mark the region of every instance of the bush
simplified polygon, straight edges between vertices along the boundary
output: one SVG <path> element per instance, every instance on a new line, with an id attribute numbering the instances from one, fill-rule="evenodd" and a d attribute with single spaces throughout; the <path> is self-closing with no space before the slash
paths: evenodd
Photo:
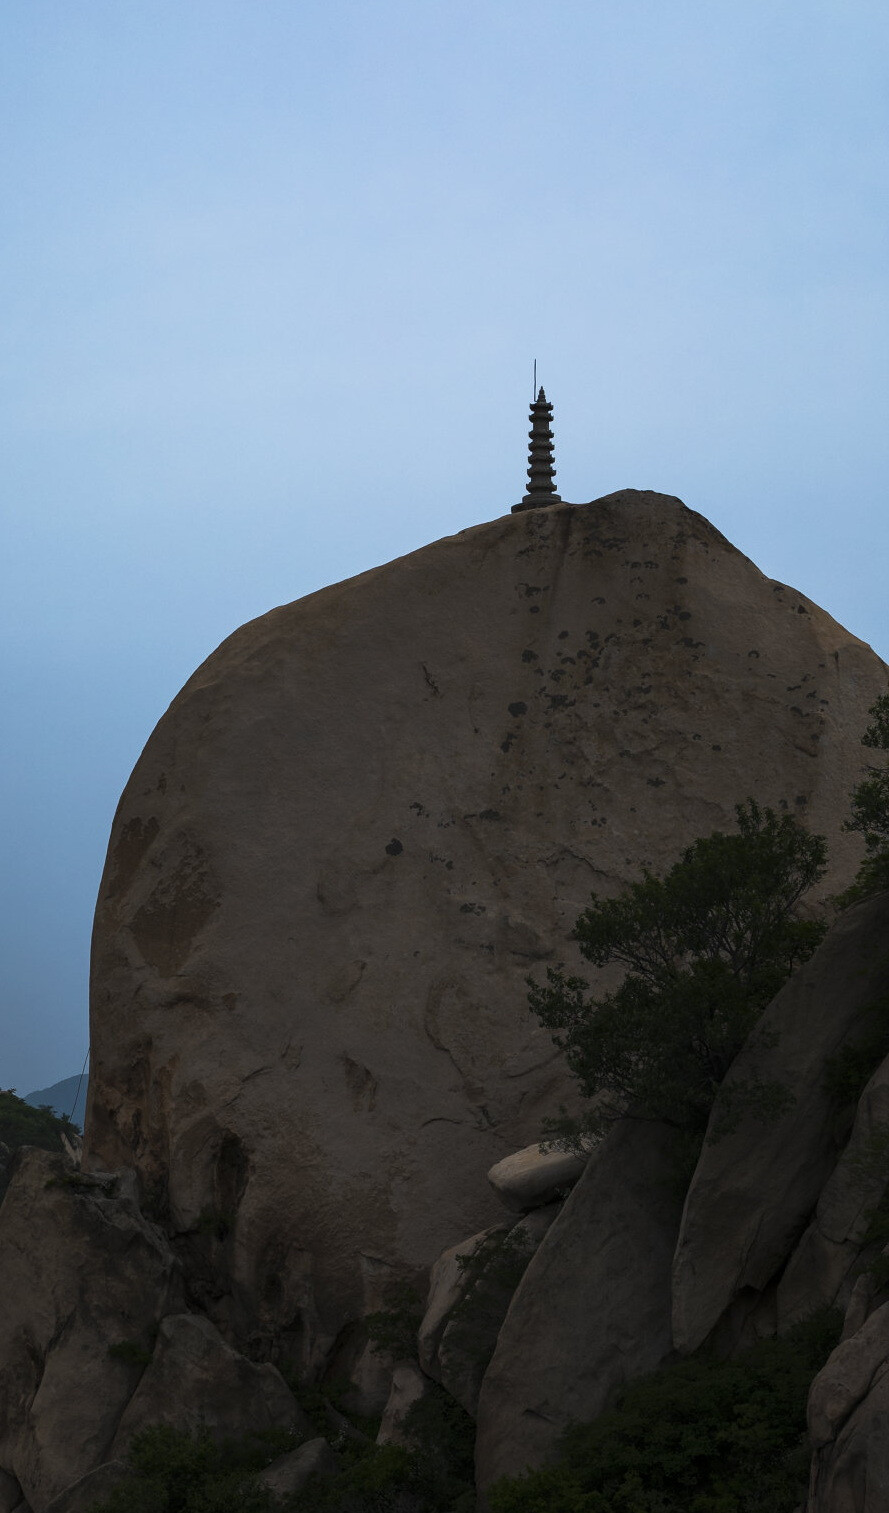
<path id="1" fill-rule="evenodd" d="M 530 984 L 530 1007 L 553 1034 L 591 1107 L 580 1119 L 549 1120 L 546 1131 L 554 1143 L 582 1149 L 621 1116 L 660 1120 L 685 1132 L 703 1133 L 720 1083 L 763 1011 L 796 966 L 810 956 L 827 930 L 822 921 L 799 919 L 794 912 L 801 897 L 823 874 L 827 852 L 823 837 L 811 835 L 790 815 L 779 816 L 750 800 L 737 808 L 738 834 L 715 833 L 694 843 L 662 878 L 647 872 L 617 899 L 593 897 L 573 930 L 583 956 L 595 966 L 622 965 L 627 973 L 617 990 L 594 998 L 585 980 L 549 970 L 547 986 Z M 752 1084 L 743 1090 L 743 1103 L 766 1114 L 786 1103 L 788 1095 L 781 1089 Z"/>
<path id="2" fill-rule="evenodd" d="M 806 1402 L 810 1383 L 838 1339 L 842 1316 L 829 1310 L 794 1328 L 783 1338 L 761 1342 L 731 1361 L 697 1357 L 664 1369 L 626 1388 L 592 1425 L 573 1427 L 563 1436 L 559 1464 L 496 1483 L 490 1494 L 491 1513 L 767 1513 L 792 1513 L 805 1499 L 810 1453 L 806 1435 Z"/>
<path id="3" fill-rule="evenodd" d="M 58 1153 L 63 1150 L 62 1133 L 69 1136 L 79 1134 L 77 1127 L 66 1116 L 58 1117 L 49 1106 L 34 1107 L 18 1097 L 13 1089 L 0 1090 L 0 1145 L 5 1146 L 9 1155 L 22 1146 L 32 1146 Z M 8 1156 L 0 1164 L 0 1197 L 5 1193 L 8 1182 Z"/>
<path id="4" fill-rule="evenodd" d="M 270 1495 L 256 1481 L 254 1474 L 297 1445 L 291 1433 L 283 1430 L 259 1431 L 218 1445 L 206 1430 L 192 1433 L 164 1425 L 152 1426 L 135 1436 L 128 1455 L 128 1475 L 104 1500 L 93 1504 L 88 1513 L 266 1513 L 272 1506 Z"/>
<path id="5" fill-rule="evenodd" d="M 473 1462 L 475 1423 L 442 1388 L 431 1383 L 429 1393 L 410 1409 L 403 1425 L 409 1446 L 385 1445 L 349 1440 L 338 1447 L 345 1464 L 337 1474 L 315 1480 L 287 1504 L 288 1513 L 465 1513 L 475 1513 Z"/>

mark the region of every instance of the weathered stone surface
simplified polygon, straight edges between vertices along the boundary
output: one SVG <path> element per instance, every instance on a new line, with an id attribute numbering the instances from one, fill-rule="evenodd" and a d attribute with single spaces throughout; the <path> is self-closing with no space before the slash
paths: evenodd
<path id="1" fill-rule="evenodd" d="M 167 1424 L 189 1432 L 205 1427 L 218 1438 L 241 1436 L 250 1429 L 287 1428 L 304 1437 L 310 1432 L 309 1423 L 277 1369 L 270 1364 L 255 1365 L 228 1345 L 207 1318 L 187 1313 L 167 1317 L 161 1322 L 154 1354 L 120 1420 L 112 1448 L 113 1455 L 124 1455 L 134 1435 L 149 1425 Z"/>
<path id="2" fill-rule="evenodd" d="M 767 580 L 708 523 L 668 496 L 626 491 L 583 506 L 554 506 L 494 520 L 264 616 L 231 636 L 192 677 L 154 731 L 116 815 L 96 917 L 92 986 L 92 1062 L 85 1159 L 136 1165 L 148 1183 L 168 1188 L 174 1224 L 184 1233 L 219 1219 L 218 1278 L 227 1270 L 231 1327 L 269 1338 L 305 1369 L 317 1369 L 345 1322 L 381 1305 L 386 1278 L 421 1275 L 440 1250 L 500 1217 L 484 1175 L 498 1159 L 538 1138 L 541 1117 L 572 1093 L 563 1065 L 524 1007 L 528 969 L 548 960 L 574 960 L 570 929 L 591 888 L 611 892 L 646 864 L 663 867 L 694 837 L 733 824 L 735 803 L 749 795 L 797 811 L 831 836 L 833 888 L 851 877 L 858 841 L 840 831 L 849 789 L 863 766 L 859 735 L 888 675 L 879 658 L 796 591 Z"/>
<path id="3" fill-rule="evenodd" d="M 51 1502 L 46 1509 L 46 1513 L 87 1513 L 98 1502 L 106 1498 L 113 1489 L 125 1479 L 128 1469 L 124 1461 L 115 1459 L 97 1467 L 80 1478 Z"/>
<path id="4" fill-rule="evenodd" d="M 257 1481 L 269 1491 L 275 1499 L 282 1501 L 303 1489 L 312 1476 L 331 1475 L 337 1471 L 339 1464 L 338 1458 L 327 1441 L 322 1437 L 316 1437 L 306 1442 L 297 1449 L 279 1458 L 257 1476 Z"/>
<path id="5" fill-rule="evenodd" d="M 139 1379 L 141 1366 L 111 1357 L 109 1347 L 126 1341 L 145 1348 L 162 1313 L 179 1304 L 179 1267 L 161 1234 L 141 1216 L 133 1196 L 131 1175 L 84 1178 L 60 1156 L 28 1148 L 20 1153 L 0 1216 L 0 1464 L 19 1481 L 28 1502 L 39 1513 L 78 1478 L 108 1459 L 119 1418 Z"/>
<path id="6" fill-rule="evenodd" d="M 889 1504 L 889 1304 L 884 1304 L 868 1317 L 858 1333 L 840 1342 L 811 1386 L 808 1408 L 809 1427 L 814 1449 L 808 1513 L 884 1513 Z"/>
<path id="7" fill-rule="evenodd" d="M 393 1374 L 391 1392 L 382 1420 L 376 1444 L 396 1444 L 408 1446 L 411 1442 L 404 1428 L 404 1422 L 411 1408 L 425 1397 L 431 1389 L 431 1381 L 413 1362 L 405 1361 L 396 1364 Z"/>
<path id="8" fill-rule="evenodd" d="M 670 1268 L 681 1210 L 672 1133 L 664 1126 L 625 1120 L 594 1151 L 581 1178 L 540 1245 L 516 1291 L 481 1388 L 478 1407 L 477 1476 L 482 1489 L 501 1475 L 513 1475 L 548 1458 L 567 1423 L 594 1419 L 613 1389 L 655 1368 L 671 1352 L 670 1311 Z"/>
<path id="9" fill-rule="evenodd" d="M 746 1289 L 761 1291 L 775 1278 L 801 1236 L 836 1158 L 829 1097 L 824 1084 L 825 1061 L 844 1042 L 872 1029 L 868 1006 L 889 988 L 889 893 L 848 910 L 834 925 L 813 958 L 797 971 L 766 1011 L 761 1024 L 767 1038 L 774 1031 L 774 1044 L 753 1044 L 740 1054 L 726 1079 L 728 1084 L 758 1075 L 792 1090 L 796 1102 L 778 1119 L 744 1118 L 734 1133 L 704 1147 L 687 1196 L 673 1272 L 673 1330 L 676 1349 L 688 1353 L 701 1344 L 733 1301 Z M 828 1201 L 835 1210 L 840 1200 L 836 1193 Z"/>
<path id="10" fill-rule="evenodd" d="M 542 1152 L 538 1142 L 495 1163 L 487 1175 L 488 1180 L 507 1208 L 517 1212 L 525 1212 L 559 1200 L 575 1184 L 585 1167 L 588 1157 L 558 1150 Z"/>
<path id="11" fill-rule="evenodd" d="M 853 1283 L 852 1270 L 857 1262 L 872 1213 L 889 1184 L 889 1171 L 885 1170 L 886 1135 L 889 1130 L 889 1056 L 874 1073 L 861 1095 L 850 1139 L 822 1190 L 813 1218 L 786 1267 L 777 1288 L 777 1326 L 779 1334 L 818 1309 L 835 1303 L 844 1307 L 849 1302 Z"/>

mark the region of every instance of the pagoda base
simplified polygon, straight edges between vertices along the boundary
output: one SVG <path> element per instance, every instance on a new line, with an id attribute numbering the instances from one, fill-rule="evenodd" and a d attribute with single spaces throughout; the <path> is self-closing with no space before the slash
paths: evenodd
<path id="1" fill-rule="evenodd" d="M 544 507 L 549 505 L 560 504 L 564 502 L 558 494 L 548 494 L 543 496 L 533 497 L 525 496 L 520 502 L 511 508 L 511 513 Z"/>

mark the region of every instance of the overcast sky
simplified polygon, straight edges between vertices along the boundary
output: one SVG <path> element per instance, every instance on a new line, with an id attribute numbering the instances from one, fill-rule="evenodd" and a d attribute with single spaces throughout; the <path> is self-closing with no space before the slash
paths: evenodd
<path id="1" fill-rule="evenodd" d="M 889 6 L 878 0 L 240 0 L 6 0 L 0 11 L 0 218 L 2 434 L 3 985 L 0 1084 L 26 1091 L 79 1071 L 87 1045 L 87 967 L 90 921 L 115 804 L 144 741 L 185 678 L 231 629 L 267 609 L 507 510 L 523 493 L 531 360 L 555 405 L 558 484 L 564 498 L 583 501 L 627 485 L 673 493 L 707 516 L 767 573 L 801 589 L 889 658 L 887 593 Z"/>

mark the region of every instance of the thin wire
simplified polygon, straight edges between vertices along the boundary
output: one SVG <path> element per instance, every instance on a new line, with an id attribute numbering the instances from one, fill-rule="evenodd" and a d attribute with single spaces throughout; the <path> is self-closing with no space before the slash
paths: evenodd
<path id="1" fill-rule="evenodd" d="M 80 1093 L 82 1083 L 90 1053 L 89 1047 L 84 1060 L 83 1066 L 78 1083 L 73 1104 L 72 1105 L 71 1113 L 67 1117 L 70 1123 L 73 1121 L 73 1115 L 76 1108 Z"/>
<path id="2" fill-rule="evenodd" d="M 537 361 L 535 357 L 533 367 L 533 376 L 532 397 L 532 401 L 536 400 L 537 390 Z"/>

